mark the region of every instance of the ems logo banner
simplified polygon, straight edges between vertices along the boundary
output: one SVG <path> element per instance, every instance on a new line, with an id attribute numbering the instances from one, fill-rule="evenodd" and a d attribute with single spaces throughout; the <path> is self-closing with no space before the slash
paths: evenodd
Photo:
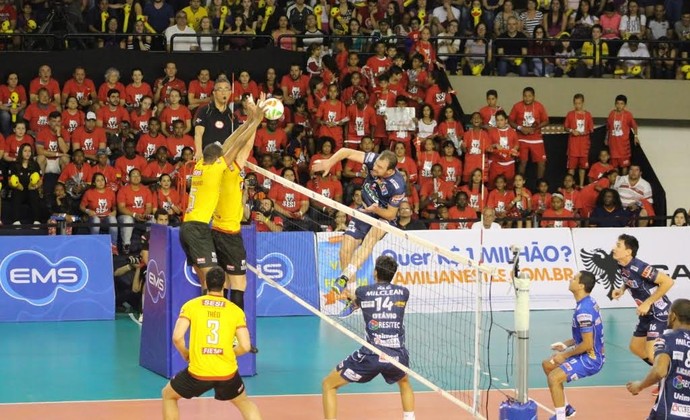
<path id="1" fill-rule="evenodd" d="M 58 321 L 114 319 L 114 298 L 112 262 L 109 237 L 105 235 L 90 235 L 88 236 L 47 236 L 13 237 L 13 241 L 0 241 L 0 318 L 0 322 L 31 321 Z"/>

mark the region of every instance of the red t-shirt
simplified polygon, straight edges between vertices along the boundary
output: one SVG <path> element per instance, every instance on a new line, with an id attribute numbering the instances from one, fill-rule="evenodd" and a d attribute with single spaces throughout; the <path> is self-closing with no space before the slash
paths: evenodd
<path id="1" fill-rule="evenodd" d="M 491 143 L 491 140 L 487 131 L 482 129 L 478 131 L 471 129 L 464 133 L 462 142 L 464 145 L 465 150 L 464 161 L 464 174 L 469 174 L 476 169 L 481 169 L 486 167 L 485 157 L 486 155 L 486 151 Z"/>
<path id="2" fill-rule="evenodd" d="M 331 156 L 326 157 L 319 153 L 315 153 L 310 159 L 309 170 L 311 171 L 314 164 L 317 160 L 322 160 L 326 159 Z M 338 173 L 342 173 L 343 168 L 342 166 L 342 162 L 340 161 L 334 164 L 331 168 L 329 172 L 331 175 L 335 175 Z"/>
<path id="3" fill-rule="evenodd" d="M 25 134 L 21 140 L 17 139 L 15 134 L 10 134 L 5 140 L 4 145 L 5 155 L 11 158 L 16 159 L 20 148 L 22 144 L 26 143 L 30 144 L 34 153 L 35 153 L 35 141 L 33 137 L 27 134 Z"/>
<path id="4" fill-rule="evenodd" d="M 255 223 L 256 231 L 259 232 L 271 232 L 271 231 L 266 224 L 255 219 Z M 270 218 L 271 221 L 278 226 L 283 226 L 284 224 L 282 217 L 276 215 L 272 215 Z"/>
<path id="5" fill-rule="evenodd" d="M 354 185 L 362 185 L 366 175 L 362 171 L 364 164 L 351 159 L 348 159 L 345 165 L 345 170 L 349 170 L 356 174 L 360 174 L 358 176 L 351 178 L 349 182 Z"/>
<path id="6" fill-rule="evenodd" d="M 505 129 L 494 128 L 489 131 L 489 135 L 492 145 L 497 145 L 498 149 L 491 152 L 492 159 L 496 162 L 509 163 L 514 162 L 515 158 L 513 154 L 512 150 L 519 146 L 518 135 L 514 129 L 510 127 L 503 128 Z"/>
<path id="7" fill-rule="evenodd" d="M 532 195 L 531 202 L 533 211 L 544 211 L 547 209 L 551 208 L 551 193 L 546 193 L 544 197 L 540 193 L 536 193 Z"/>
<path id="8" fill-rule="evenodd" d="M 146 160 L 142 156 L 136 155 L 133 159 L 129 159 L 125 156 L 122 156 L 117 159 L 114 166 L 117 172 L 120 176 L 122 184 L 129 182 L 129 172 L 133 169 L 138 169 L 142 172 L 147 164 Z"/>
<path id="9" fill-rule="evenodd" d="M 338 123 L 347 118 L 347 111 L 345 105 L 337 99 L 335 105 L 329 101 L 324 102 L 319 105 L 316 115 L 316 119 L 324 121 Z M 343 146 L 343 125 L 337 125 L 333 127 L 329 127 L 325 125 L 320 125 L 317 135 L 322 136 L 330 137 L 334 139 L 336 144 L 336 150 Z"/>
<path id="10" fill-rule="evenodd" d="M 486 202 L 486 206 L 494 209 L 498 213 L 504 213 L 508 211 L 508 207 L 511 201 L 515 199 L 514 191 L 505 190 L 502 192 L 497 189 L 493 189 L 489 194 Z"/>
<path id="11" fill-rule="evenodd" d="M 489 125 L 493 127 L 496 127 L 495 115 L 497 111 L 502 109 L 499 105 L 495 108 L 489 107 L 488 105 L 481 108 L 479 112 L 482 118 L 482 123 L 485 125 Z"/>
<path id="12" fill-rule="evenodd" d="M 190 121 L 192 117 L 191 113 L 187 107 L 183 105 L 179 105 L 178 109 L 173 109 L 167 105 L 159 116 L 161 122 L 164 126 L 168 132 L 172 132 L 173 123 L 178 120 L 181 120 L 185 122 Z"/>
<path id="13" fill-rule="evenodd" d="M 131 185 L 125 185 L 117 192 L 117 203 L 124 203 L 126 209 L 131 212 L 142 213 L 145 211 L 147 203 L 148 204 L 155 208 L 155 200 L 151 191 L 146 187 L 140 184 L 137 192 L 133 190 Z"/>
<path id="14" fill-rule="evenodd" d="M 410 156 L 405 156 L 402 161 L 398 161 L 396 165 L 396 169 L 401 170 L 399 169 L 403 169 L 407 172 L 408 178 L 408 182 L 416 184 L 418 180 L 418 170 L 417 165 L 414 161 Z"/>
<path id="15" fill-rule="evenodd" d="M 275 203 L 292 213 L 299 211 L 301 207 L 301 202 L 308 199 L 307 197 L 291 189 L 289 189 L 281 184 L 278 184 L 271 188 L 268 195 Z"/>
<path id="16" fill-rule="evenodd" d="M 62 113 L 62 125 L 64 129 L 73 134 L 77 128 L 84 126 L 85 117 L 83 112 L 78 110 L 74 115 L 70 114 L 66 109 Z"/>
<path id="17" fill-rule="evenodd" d="M 174 171 L 174 167 L 169 163 L 167 162 L 161 167 L 158 161 L 153 161 L 148 163 L 142 172 L 142 177 L 153 178 L 158 178 L 164 174 L 170 174 Z"/>
<path id="18" fill-rule="evenodd" d="M 464 134 L 464 129 L 462 123 L 455 121 L 451 121 L 445 120 L 439 124 L 438 129 L 438 134 L 446 140 L 452 141 L 455 145 L 459 144 Z"/>
<path id="19" fill-rule="evenodd" d="M 442 109 L 447 105 L 451 104 L 452 98 L 450 93 L 441 91 L 438 85 L 436 84 L 429 87 L 426 92 L 425 99 L 425 103 L 429 104 L 433 108 L 434 114 L 438 119 L 442 114 Z"/>
<path id="20" fill-rule="evenodd" d="M 441 157 L 440 162 L 439 162 L 443 168 L 443 176 L 444 181 L 450 182 L 456 185 L 460 182 L 462 173 L 462 163 L 457 157 L 453 157 L 450 161 L 445 158 L 447 157 Z"/>
<path id="21" fill-rule="evenodd" d="M 10 91 L 8 85 L 0 85 L 0 103 L 8 106 L 12 106 L 11 96 L 12 92 L 17 92 L 19 99 L 17 106 L 19 106 L 23 102 L 27 102 L 27 97 L 25 88 L 21 85 L 17 85 L 14 91 Z"/>
<path id="22" fill-rule="evenodd" d="M 262 128 L 256 131 L 255 144 L 261 154 L 272 153 L 280 151 L 286 147 L 288 143 L 287 135 L 283 129 L 279 128 L 272 132 L 266 128 Z"/>
<path id="23" fill-rule="evenodd" d="M 92 167 L 87 163 L 82 164 L 82 168 L 78 168 L 73 162 L 69 162 L 62 171 L 58 179 L 59 182 L 64 183 L 71 179 L 78 183 L 86 183 L 90 184 L 92 180 Z"/>
<path id="24" fill-rule="evenodd" d="M 620 113 L 614 110 L 608 115 L 607 126 L 608 144 L 612 158 L 621 159 L 629 158 L 631 156 L 630 135 L 630 130 L 637 130 L 637 124 L 632 114 L 627 109 Z"/>
<path id="25" fill-rule="evenodd" d="M 405 75 L 407 82 L 407 93 L 410 98 L 416 101 L 419 99 L 426 100 L 426 92 L 428 88 L 428 72 L 424 69 L 416 70 L 409 69 Z"/>
<path id="26" fill-rule="evenodd" d="M 581 209 L 580 199 L 579 195 L 581 195 L 579 191 L 574 189 L 571 191 L 567 191 L 562 188 L 559 188 L 559 192 L 564 196 L 564 209 L 568 210 L 572 212 Z"/>
<path id="27" fill-rule="evenodd" d="M 195 99 L 202 100 L 206 99 L 211 97 L 214 87 L 214 82 L 210 80 L 204 85 L 201 84 L 199 80 L 192 80 L 189 84 L 188 94 L 190 95 L 193 94 Z M 254 97 L 257 98 L 257 96 Z"/>
<path id="28" fill-rule="evenodd" d="M 387 71 L 392 65 L 392 61 L 389 57 L 385 56 L 381 58 L 377 56 L 372 56 L 368 58 L 365 65 L 369 68 L 375 77 Z"/>
<path id="29" fill-rule="evenodd" d="M 385 114 L 385 110 L 389 107 L 394 107 L 396 102 L 395 103 L 396 96 L 392 91 L 388 90 L 384 93 L 380 88 L 374 90 L 369 98 L 369 105 L 373 107 L 376 113 L 376 119 L 374 135 L 377 138 L 387 138 L 385 119 L 383 117 Z"/>
<path id="30" fill-rule="evenodd" d="M 98 165 L 92 167 L 92 174 L 100 173 L 104 175 L 106 179 L 107 188 L 113 191 L 117 191 L 119 188 L 119 176 L 118 170 L 109 164 L 108 163 L 105 167 L 101 167 Z"/>
<path id="31" fill-rule="evenodd" d="M 125 94 L 124 98 L 127 105 L 133 107 L 139 107 L 141 99 L 145 96 L 150 96 L 153 100 L 153 93 L 150 85 L 146 82 L 142 82 L 140 86 L 134 86 L 131 82 L 125 89 Z"/>
<path id="32" fill-rule="evenodd" d="M 477 212 L 472 208 L 468 205 L 464 210 L 460 210 L 460 209 L 454 206 L 454 207 L 449 208 L 449 219 L 477 219 Z M 457 229 L 470 229 L 474 222 L 465 221 L 463 222 L 457 222 Z"/>
<path id="33" fill-rule="evenodd" d="M 62 90 L 62 94 L 68 96 L 74 96 L 79 101 L 86 99 L 91 99 L 92 94 L 96 92 L 95 83 L 90 79 L 85 79 L 80 85 L 74 78 L 67 80 L 64 85 Z"/>
<path id="34" fill-rule="evenodd" d="M 97 216 L 102 217 L 108 216 L 116 206 L 116 196 L 114 191 L 107 188 L 102 192 L 99 192 L 96 188 L 91 188 L 84 193 L 81 202 L 81 206 L 82 206 L 89 210 L 95 211 Z"/>
<path id="35" fill-rule="evenodd" d="M 478 188 L 471 189 L 466 184 L 459 189 L 464 192 L 468 195 L 468 206 L 478 213 L 482 211 L 485 205 L 487 198 L 487 192 L 485 187 L 482 187 L 480 191 Z"/>
<path id="36" fill-rule="evenodd" d="M 94 154 L 98 149 L 105 148 L 107 140 L 106 139 L 106 134 L 104 129 L 96 126 L 92 132 L 88 132 L 85 127 L 78 127 L 72 135 L 73 150 L 82 149 L 87 154 Z M 75 142 L 79 145 L 75 148 L 74 146 Z"/>
<path id="37" fill-rule="evenodd" d="M 179 91 L 182 98 L 185 98 L 187 94 L 187 90 L 185 82 L 178 78 L 176 78 L 165 83 L 161 89 L 159 101 L 163 102 L 167 102 L 170 92 L 174 89 Z M 155 80 L 154 86 L 158 86 L 163 79 L 164 78 L 159 78 Z"/>
<path id="38" fill-rule="evenodd" d="M 542 143 L 543 141 L 540 125 L 544 122 L 548 121 L 549 118 L 544 107 L 540 102 L 536 101 L 529 105 L 525 105 L 522 101 L 515 104 L 512 109 L 509 116 L 509 121 L 515 125 L 535 128 L 535 132 L 531 134 L 518 133 L 519 140 L 529 143 Z"/>
<path id="39" fill-rule="evenodd" d="M 150 133 L 145 133 L 147 134 L 142 134 L 137 143 L 136 149 L 137 153 L 147 159 L 154 155 L 159 147 L 164 146 L 168 147 L 168 143 L 166 137 L 162 133 L 158 133 L 154 138 Z"/>
<path id="40" fill-rule="evenodd" d="M 125 86 L 121 82 L 117 82 L 113 87 L 109 86 L 107 82 L 100 85 L 98 91 L 97 95 L 99 101 L 103 103 L 107 103 L 109 99 L 108 98 L 108 91 L 112 89 L 116 89 L 119 93 L 120 97 L 120 100 L 126 100 L 126 90 Z"/>
<path id="41" fill-rule="evenodd" d="M 130 113 L 130 121 L 132 129 L 138 132 L 144 133 L 148 133 L 148 123 L 152 115 L 152 110 L 147 110 L 144 114 L 140 114 L 136 109 Z"/>
<path id="42" fill-rule="evenodd" d="M 577 226 L 575 221 L 571 220 L 542 220 L 540 224 L 541 227 L 564 227 L 573 228 Z M 544 218 L 551 218 L 555 217 L 572 218 L 573 216 L 573 212 L 563 209 L 561 209 L 558 213 L 551 208 L 545 210 L 542 216 Z"/>
<path id="43" fill-rule="evenodd" d="M 60 150 L 59 147 L 58 136 L 51 131 L 49 127 L 45 127 L 39 131 L 36 140 L 36 146 L 42 146 L 46 151 L 57 152 L 65 152 L 64 150 Z M 62 130 L 61 135 L 69 150 L 70 140 L 71 138 L 69 133 Z M 50 159 L 56 159 L 54 158 L 47 158 Z"/>
<path id="44" fill-rule="evenodd" d="M 178 138 L 173 136 L 167 138 L 167 146 L 170 158 L 181 158 L 182 149 L 186 147 L 190 147 L 195 152 L 195 148 L 194 139 L 189 135 L 185 134 L 182 138 Z"/>
<path id="45" fill-rule="evenodd" d="M 307 184 L 307 188 L 323 196 L 337 201 L 342 199 L 343 191 L 342 184 L 336 179 L 329 178 L 323 179 L 325 178 L 317 178 L 310 180 Z"/>
<path id="46" fill-rule="evenodd" d="M 593 209 L 595 208 L 597 199 L 601 190 L 610 187 L 610 182 L 607 177 L 603 177 L 594 182 L 589 184 L 582 188 L 579 193 L 579 203 L 583 212 L 582 216 L 588 217 Z M 596 191 L 598 187 L 600 191 Z"/>
<path id="47" fill-rule="evenodd" d="M 434 164 L 440 163 L 440 157 L 438 153 L 434 151 L 430 152 L 424 152 L 418 153 L 418 160 L 417 164 L 419 173 L 418 183 L 423 187 L 427 182 L 431 181 L 432 177 L 432 168 Z"/>
<path id="48" fill-rule="evenodd" d="M 350 144 L 353 148 L 358 146 L 364 136 L 372 135 L 372 127 L 376 127 L 377 121 L 376 112 L 372 106 L 366 105 L 363 110 L 359 109 L 356 104 L 352 104 L 347 109 L 347 117 L 349 120 L 347 124 L 347 132 L 346 143 Z"/>
<path id="49" fill-rule="evenodd" d="M 164 209 L 166 211 L 170 211 L 173 204 L 179 208 L 181 208 L 181 199 L 179 193 L 175 190 L 171 188 L 167 196 L 163 193 L 162 189 L 158 189 L 156 193 L 156 208 L 160 209 Z"/>
<path id="50" fill-rule="evenodd" d="M 56 79 L 50 78 L 46 84 L 41 84 L 40 78 L 36 77 L 30 82 L 29 91 L 30 95 L 37 95 L 39 88 L 46 88 L 48 91 L 51 100 L 51 102 L 56 95 L 60 95 L 61 92 L 59 84 Z"/>
<path id="51" fill-rule="evenodd" d="M 49 119 L 48 116 L 53 112 L 58 110 L 51 102 L 46 108 L 39 107 L 37 103 L 33 103 L 28 105 L 25 111 L 24 115 L 24 119 L 29 122 L 29 130 L 33 131 L 34 133 L 38 133 L 42 128 L 48 126 Z"/>
<path id="52" fill-rule="evenodd" d="M 234 102 L 241 102 L 242 96 L 246 93 L 251 94 L 254 99 L 257 100 L 259 96 L 260 91 L 257 84 L 253 81 L 250 80 L 247 85 L 248 86 L 243 86 L 238 80 L 234 81 L 233 86 Z"/>
<path id="53" fill-rule="evenodd" d="M 433 193 L 440 192 L 442 195 L 443 200 L 448 201 L 453 197 L 455 190 L 455 186 L 452 182 L 448 182 L 441 179 L 432 179 L 422 185 L 420 191 L 420 199 L 423 200 L 430 197 Z M 427 209 L 433 210 L 441 203 L 435 203 L 432 201 L 427 205 Z"/>
<path id="54" fill-rule="evenodd" d="M 567 155 L 570 157 L 588 157 L 590 146 L 590 134 L 594 128 L 593 120 L 591 114 L 587 111 L 578 112 L 573 110 L 568 113 L 564 122 L 564 126 L 566 130 L 572 129 L 573 130 L 586 133 L 585 135 L 575 136 L 570 133 L 568 140 L 568 150 Z"/>
<path id="55" fill-rule="evenodd" d="M 604 173 L 614 169 L 609 163 L 603 164 L 598 161 L 592 165 L 591 165 L 590 169 L 588 173 L 589 182 L 593 182 L 597 180 L 602 177 Z"/>
<path id="56" fill-rule="evenodd" d="M 129 115 L 125 108 L 121 106 L 117 106 L 115 110 L 111 110 L 109 106 L 104 106 L 98 109 L 97 114 L 98 121 L 102 122 L 102 127 L 108 130 L 119 130 L 121 121 L 129 121 Z"/>
<path id="57" fill-rule="evenodd" d="M 284 90 L 286 97 L 291 97 L 295 99 L 302 98 L 306 98 L 309 92 L 309 77 L 305 75 L 301 75 L 297 80 L 294 80 L 289 74 L 285 74 L 281 80 L 280 85 Z"/>

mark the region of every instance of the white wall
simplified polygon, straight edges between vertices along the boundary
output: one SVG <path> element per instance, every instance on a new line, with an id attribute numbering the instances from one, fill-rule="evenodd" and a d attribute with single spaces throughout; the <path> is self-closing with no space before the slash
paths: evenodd
<path id="1" fill-rule="evenodd" d="M 670 216 L 676 208 L 682 207 L 686 209 L 690 208 L 690 160 L 690 128 L 647 126 L 640 124 L 639 133 L 642 147 L 666 192 L 667 204 L 667 211 Z"/>

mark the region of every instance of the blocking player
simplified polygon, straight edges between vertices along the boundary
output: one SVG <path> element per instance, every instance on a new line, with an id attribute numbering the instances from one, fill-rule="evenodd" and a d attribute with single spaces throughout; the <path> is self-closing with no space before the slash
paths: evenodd
<path id="1" fill-rule="evenodd" d="M 239 153 L 254 134 L 254 130 L 250 130 L 255 119 L 263 119 L 262 102 L 257 106 L 253 100 L 247 100 L 247 106 L 250 110 L 250 116 L 247 124 L 242 125 L 226 139 L 222 146 L 215 143 L 206 146 L 203 151 L 203 158 L 195 164 L 192 177 L 188 205 L 180 231 L 180 239 L 187 258 L 187 262 L 194 267 L 199 278 L 203 294 L 206 290 L 205 283 L 205 275 L 211 267 L 217 264 L 218 260 L 209 224 L 219 201 L 220 193 L 220 187 L 224 171 L 232 165 Z"/>
<path id="2" fill-rule="evenodd" d="M 667 325 L 671 303 L 666 295 L 674 283 L 672 278 L 648 264 L 636 258 L 639 247 L 638 240 L 633 236 L 625 234 L 619 236 L 613 251 L 613 257 L 619 265 L 618 269 L 624 282 L 621 288 L 613 290 L 612 297 L 618 300 L 628 289 L 637 305 L 637 313 L 639 320 L 629 345 L 630 351 L 651 366 L 654 359 L 654 341 L 659 338 Z"/>
<path id="3" fill-rule="evenodd" d="M 663 385 L 658 398 L 647 419 L 651 420 L 682 419 L 690 417 L 690 387 L 686 385 L 690 382 L 690 299 L 677 299 L 672 304 L 669 316 L 668 329 L 655 343 L 656 349 L 654 363 L 652 368 L 644 379 L 640 381 L 629 382 L 626 386 L 630 394 L 637 395 L 642 390 L 661 381 Z"/>
<path id="4" fill-rule="evenodd" d="M 241 234 L 241 224 L 244 214 L 243 190 L 242 185 L 244 178 L 242 170 L 254 146 L 256 131 L 263 119 L 264 114 L 263 103 L 265 95 L 261 95 L 258 106 L 247 105 L 248 110 L 253 114 L 242 126 L 246 131 L 246 138 L 242 147 L 235 152 L 225 155 L 229 166 L 223 171 L 220 187 L 220 198 L 213 214 L 212 231 L 212 236 L 217 256 L 218 263 L 227 273 L 225 289 L 230 289 L 230 300 L 244 311 L 244 294 L 247 282 L 246 275 L 246 252 Z"/>
<path id="5" fill-rule="evenodd" d="M 324 416 L 325 420 L 336 419 L 337 411 L 337 389 L 352 382 L 366 383 L 381 374 L 388 384 L 398 383 L 402 401 L 404 420 L 414 420 L 414 396 L 412 387 L 406 374 L 386 360 L 393 359 L 405 366 L 409 366 L 409 355 L 405 345 L 405 330 L 403 320 L 410 291 L 404 287 L 391 283 L 399 264 L 390 256 L 379 256 L 375 262 L 374 275 L 375 284 L 358 287 L 352 296 L 354 304 L 362 308 L 366 331 L 366 341 L 384 353 L 386 357 L 381 357 L 364 346 L 344 360 L 323 379 L 322 386 L 322 397 Z"/>
<path id="6" fill-rule="evenodd" d="M 182 307 L 173 332 L 173 343 L 184 360 L 189 362 L 189 366 L 176 374 L 162 390 L 164 420 L 179 420 L 178 400 L 182 398 L 189 399 L 199 396 L 213 388 L 215 392 L 215 399 L 222 401 L 231 401 L 239 410 L 245 420 L 260 420 L 261 416 L 257 406 L 248 399 L 238 368 L 237 357 L 250 351 L 251 343 L 244 312 L 222 296 L 225 279 L 225 272 L 217 266 L 210 269 L 205 277 L 209 294 L 189 300 Z M 185 335 L 189 329 L 189 350 L 185 344 Z M 233 347 L 236 338 L 237 345 Z"/>
<path id="7" fill-rule="evenodd" d="M 531 157 L 532 162 L 537 164 L 537 178 L 540 179 L 544 177 L 547 159 L 541 129 L 549 124 L 549 118 L 543 105 L 539 102 L 535 100 L 535 93 L 533 87 L 527 87 L 523 89 L 523 100 L 515 104 L 512 109 L 509 116 L 510 125 L 517 130 L 520 147 L 520 161 L 518 173 L 525 175 L 527 160 Z"/>
<path id="8" fill-rule="evenodd" d="M 315 161 L 313 168 L 314 172 L 323 171 L 326 175 L 333 165 L 343 159 L 349 159 L 365 165 L 367 169 L 367 175 L 362 186 L 362 199 L 365 206 L 359 210 L 394 225 L 400 203 L 406 196 L 406 184 L 400 172 L 396 169 L 397 159 L 394 153 L 387 150 L 380 154 L 364 152 L 352 149 L 342 148 L 328 159 Z M 386 232 L 378 228 L 369 225 L 357 219 L 353 219 L 348 226 L 343 238 L 339 254 L 340 265 L 342 272 L 340 277 L 336 280 L 331 294 L 340 294 L 349 284 L 351 295 L 356 287 L 355 275 L 358 269 L 370 256 L 376 243 L 384 237 Z M 347 304 L 341 316 L 349 316 L 354 310 L 354 306 Z"/>
<path id="9" fill-rule="evenodd" d="M 601 370 L 605 362 L 603 325 L 598 303 L 589 295 L 596 284 L 596 279 L 592 273 L 585 271 L 580 271 L 569 283 L 569 290 L 573 295 L 576 301 L 576 308 L 573 316 L 572 327 L 572 338 L 562 342 L 555 343 L 550 347 L 558 352 L 542 362 L 542 367 L 547 377 L 549 388 L 556 413 L 550 420 L 564 420 L 575 416 L 576 410 L 571 405 L 567 404 L 564 389 L 564 383 L 573 381 L 596 374 Z"/>

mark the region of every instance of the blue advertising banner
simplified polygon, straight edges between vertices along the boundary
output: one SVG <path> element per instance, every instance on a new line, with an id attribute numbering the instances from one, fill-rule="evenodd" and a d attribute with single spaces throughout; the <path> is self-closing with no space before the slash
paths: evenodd
<path id="1" fill-rule="evenodd" d="M 140 353 L 140 364 L 144 367 L 168 378 L 186 367 L 187 363 L 182 359 L 172 343 L 172 332 L 181 307 L 185 302 L 200 295 L 200 284 L 194 270 L 186 264 L 186 257 L 180 245 L 179 229 L 162 226 L 153 225 L 151 229 L 150 252 L 145 289 L 144 306 L 144 317 Z M 256 345 L 256 314 L 255 275 L 247 271 L 247 290 L 245 294 L 245 313 L 253 344 Z M 247 254 L 247 263 L 254 265 L 256 260 L 256 252 L 255 231 L 253 227 L 244 227 L 242 231 L 243 239 Z M 251 353 L 238 358 L 240 375 L 245 376 L 256 375 L 256 355 Z"/>
<path id="2" fill-rule="evenodd" d="M 318 291 L 315 286 L 316 264 L 315 235 L 311 232 L 282 232 L 280 233 L 260 233 L 256 235 L 257 247 L 257 268 L 262 274 L 275 281 L 300 297 L 316 308 L 319 307 Z M 306 309 L 267 283 L 260 280 L 257 283 L 257 316 L 281 316 L 312 315 Z"/>
<path id="3" fill-rule="evenodd" d="M 115 305 L 114 293 L 113 270 L 109 235 L 88 235 L 84 236 L 46 236 L 14 237 L 0 242 L 0 322 L 33 321 L 110 320 L 114 319 Z"/>

